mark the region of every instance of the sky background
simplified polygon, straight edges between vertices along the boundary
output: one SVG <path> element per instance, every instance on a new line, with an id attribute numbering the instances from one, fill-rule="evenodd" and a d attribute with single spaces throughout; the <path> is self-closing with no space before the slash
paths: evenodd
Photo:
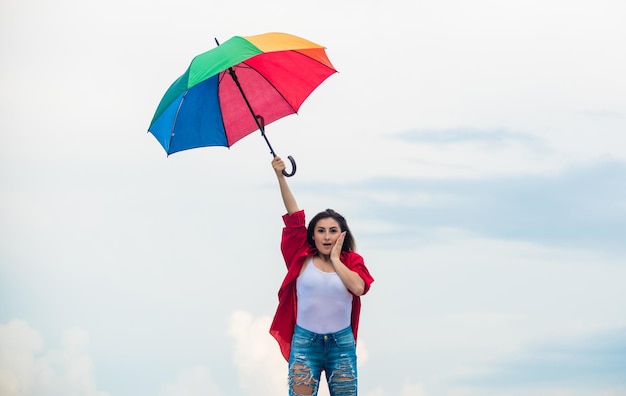
<path id="1" fill-rule="evenodd" d="M 358 350 L 360 393 L 365 396 L 626 396 L 626 176 L 626 3 L 621 0 L 430 1 L 318 1 L 310 4 L 283 1 L 3 0 L 0 6 L 0 330 L 0 393 L 4 396 L 197 396 L 271 396 L 286 394 L 286 364 L 268 330 L 285 270 L 279 250 L 283 208 L 266 144 L 257 132 L 230 148 L 214 147 L 181 152 L 168 157 L 147 128 L 161 97 L 194 57 L 231 37 L 275 31 L 294 34 L 326 46 L 329 57 L 339 71 L 320 86 L 301 107 L 300 113 L 269 125 L 266 132 L 279 156 L 294 155 L 299 172 L 289 181 L 299 204 L 311 216 L 331 207 L 346 216 L 375 281 L 363 304 Z"/>

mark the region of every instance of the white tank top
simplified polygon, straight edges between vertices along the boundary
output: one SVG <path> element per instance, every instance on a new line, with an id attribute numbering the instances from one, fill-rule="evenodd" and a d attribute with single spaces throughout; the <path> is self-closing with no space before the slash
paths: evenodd
<path id="1" fill-rule="evenodd" d="M 347 328 L 351 322 L 352 296 L 335 271 L 330 273 L 322 271 L 316 267 L 311 259 L 303 273 L 298 276 L 296 285 L 297 293 L 297 325 L 314 333 L 323 334 L 333 333 Z"/>

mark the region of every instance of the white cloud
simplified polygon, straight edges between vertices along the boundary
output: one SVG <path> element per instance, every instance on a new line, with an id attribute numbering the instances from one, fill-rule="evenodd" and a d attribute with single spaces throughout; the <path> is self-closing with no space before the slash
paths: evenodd
<path id="1" fill-rule="evenodd" d="M 365 396 L 384 396 L 386 395 L 384 389 L 380 388 L 382 387 L 378 387 L 368 392 Z"/>
<path id="2" fill-rule="evenodd" d="M 428 396 L 421 384 L 415 384 L 408 380 L 406 380 L 402 387 L 399 393 L 399 396 Z M 388 396 L 393 394 L 386 390 L 382 387 L 378 387 L 368 392 L 365 396 Z"/>
<path id="3" fill-rule="evenodd" d="M 421 384 L 414 384 L 408 381 L 407 381 L 404 386 L 401 392 L 401 396 L 426 396 L 426 394 Z"/>
<path id="4" fill-rule="evenodd" d="M 233 360 L 239 374 L 241 388 L 245 389 L 245 394 L 267 396 L 287 393 L 287 365 L 279 351 L 278 345 L 268 332 L 272 319 L 268 316 L 254 317 L 245 311 L 234 311 L 230 317 L 230 334 L 235 342 L 235 348 Z"/>
<path id="5" fill-rule="evenodd" d="M 43 338 L 27 323 L 21 320 L 14 320 L 5 325 L 0 325 L 0 393 L 4 396 L 66 396 L 70 394 L 82 396 L 105 396 L 109 394 L 98 390 L 95 383 L 92 360 L 87 350 L 88 342 L 88 335 L 82 329 L 70 329 L 65 332 L 62 348 L 45 351 Z"/>
<path id="6" fill-rule="evenodd" d="M 43 341 L 39 334 L 29 327 L 25 322 L 15 320 L 6 325 L 0 325 L 0 393 L 4 395 L 17 395 L 28 394 L 34 385 L 37 365 L 34 354 L 40 351 L 43 347 Z"/>
<path id="7" fill-rule="evenodd" d="M 195 367 L 179 371 L 175 382 L 164 385 L 160 393 L 161 396 L 218 396 L 222 395 L 215 383 L 211 374 L 207 367 L 199 365 Z"/>

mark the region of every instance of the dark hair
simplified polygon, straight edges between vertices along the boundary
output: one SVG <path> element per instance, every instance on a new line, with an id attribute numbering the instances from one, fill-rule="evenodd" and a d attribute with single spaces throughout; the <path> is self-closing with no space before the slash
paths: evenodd
<path id="1" fill-rule="evenodd" d="M 311 219 L 307 228 L 307 242 L 313 247 L 315 247 L 315 243 L 313 237 L 315 228 L 318 222 L 323 219 L 331 218 L 337 221 L 340 227 L 340 232 L 346 231 L 346 234 L 342 248 L 342 251 L 356 251 L 356 246 L 355 241 L 346 221 L 343 216 L 331 209 L 327 209 L 324 211 L 320 212 Z"/>

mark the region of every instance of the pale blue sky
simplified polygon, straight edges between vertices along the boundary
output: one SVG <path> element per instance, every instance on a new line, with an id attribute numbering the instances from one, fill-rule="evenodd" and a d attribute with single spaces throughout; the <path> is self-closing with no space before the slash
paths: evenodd
<path id="1" fill-rule="evenodd" d="M 162 94 L 196 55 L 233 36 L 281 30 L 325 45 L 339 72 L 323 83 L 294 115 L 266 127 L 277 154 L 295 156 L 299 171 L 290 181 L 299 203 L 310 216 L 330 206 L 345 215 L 376 282 L 364 300 L 359 343 L 360 393 L 365 396 L 626 396 L 626 295 L 623 285 L 626 274 L 626 100 L 625 3 L 621 1 L 526 1 L 318 2 L 309 6 L 284 1 L 217 3 L 195 1 L 8 1 L 0 6 L 0 51 L 2 58 L 0 118 L 0 394 L 9 396 L 268 395 L 285 394 L 286 365 L 268 331 L 284 269 L 279 250 L 282 207 L 267 148 L 259 135 L 248 136 L 230 149 L 208 148 L 167 155 L 146 130 Z"/>

